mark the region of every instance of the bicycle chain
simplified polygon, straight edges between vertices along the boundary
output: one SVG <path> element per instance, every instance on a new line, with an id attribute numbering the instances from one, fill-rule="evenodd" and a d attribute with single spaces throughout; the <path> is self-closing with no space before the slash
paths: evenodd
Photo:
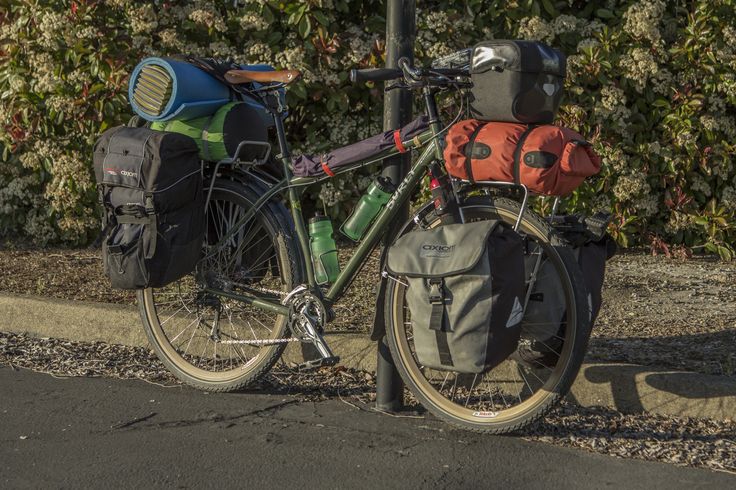
<path id="1" fill-rule="evenodd" d="M 264 345 L 273 345 L 285 343 L 296 342 L 301 342 L 301 338 L 293 337 L 292 338 L 274 339 L 268 339 L 240 340 L 236 340 L 218 341 L 219 344 L 224 344 L 226 345 L 233 344 Z"/>
<path id="2" fill-rule="evenodd" d="M 284 297 L 288 295 L 289 293 L 283 291 L 275 290 L 270 289 L 258 286 L 244 284 L 231 281 L 227 281 L 232 285 L 251 290 L 276 296 Z"/>

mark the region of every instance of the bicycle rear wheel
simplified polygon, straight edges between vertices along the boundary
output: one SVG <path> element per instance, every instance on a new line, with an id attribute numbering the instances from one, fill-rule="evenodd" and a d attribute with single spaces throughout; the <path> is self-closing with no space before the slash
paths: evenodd
<path id="1" fill-rule="evenodd" d="M 534 281 L 551 279 L 558 282 L 564 297 L 564 306 L 543 326 L 536 317 L 534 322 L 526 321 L 517 352 L 501 364 L 484 373 L 475 375 L 425 368 L 417 359 L 413 342 L 411 313 L 405 303 L 406 283 L 401 277 L 388 281 L 385 311 L 388 342 L 399 373 L 417 400 L 436 416 L 456 426 L 478 432 L 505 433 L 526 427 L 543 416 L 567 393 L 579 370 L 586 348 L 589 335 L 590 313 L 586 299 L 587 294 L 579 268 L 571 251 L 564 247 L 541 217 L 531 212 L 526 212 L 520 224 L 519 231 L 526 243 L 525 261 L 528 265 L 538 259 L 547 266 L 536 269 L 557 277 L 534 276 L 532 267 L 527 267 L 526 276 L 527 288 L 534 287 Z M 494 219 L 513 226 L 519 213 L 519 203 L 502 198 L 473 197 L 462 206 L 467 221 Z M 427 216 L 411 227 L 421 226 L 428 228 L 440 225 L 432 210 Z M 530 350 L 538 354 L 542 345 L 542 355 L 529 355 Z M 546 330 L 546 336 L 539 335 Z"/>
<path id="2" fill-rule="evenodd" d="M 248 221 L 240 226 L 223 247 L 212 248 L 252 206 L 259 194 L 259 189 L 227 180 L 217 180 L 214 184 L 207 214 L 207 234 L 203 258 L 193 273 L 166 287 L 139 291 L 138 298 L 140 312 L 146 334 L 157 355 L 172 373 L 185 383 L 209 391 L 233 391 L 244 387 L 266 373 L 278 359 L 289 341 L 287 318 L 207 291 L 204 287 L 208 284 L 229 292 L 254 291 L 271 295 L 276 300 L 299 283 L 300 277 L 294 241 L 290 239 L 289 224 L 285 209 L 275 204 L 265 206 Z"/>

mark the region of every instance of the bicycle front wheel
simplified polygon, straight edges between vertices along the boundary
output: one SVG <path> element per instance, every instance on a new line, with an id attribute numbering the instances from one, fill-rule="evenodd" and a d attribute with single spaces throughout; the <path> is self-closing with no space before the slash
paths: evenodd
<path id="1" fill-rule="evenodd" d="M 259 190 L 228 180 L 219 180 L 214 183 L 206 217 L 207 233 L 203 258 L 193 273 L 166 287 L 139 291 L 138 302 L 145 331 L 156 354 L 172 373 L 185 383 L 209 391 L 231 391 L 242 388 L 266 373 L 278 359 L 289 341 L 287 318 L 207 291 L 205 286 L 214 285 L 231 293 L 246 291 L 272 296 L 275 301 L 293 289 L 300 279 L 296 260 L 297 254 L 294 241 L 290 239 L 289 224 L 285 209 L 279 212 L 278 205 L 266 205 L 245 223 L 237 224 L 259 196 Z M 221 243 L 221 238 L 233 231 L 226 243 Z"/>
<path id="2" fill-rule="evenodd" d="M 388 281 L 385 310 L 388 343 L 400 374 L 416 399 L 437 417 L 464 429 L 489 433 L 506 433 L 526 427 L 546 414 L 568 391 L 578 372 L 586 349 L 590 323 L 584 283 L 578 266 L 571 251 L 563 246 L 543 219 L 531 211 L 526 211 L 518 229 L 525 241 L 526 287 L 532 289 L 537 281 L 552 281 L 559 286 L 563 300 L 557 312 L 550 314 L 546 324 L 537 317 L 522 320 L 522 338 L 516 353 L 499 365 L 482 374 L 468 374 L 427 368 L 419 362 L 415 353 L 412 318 L 405 301 L 406 283 L 401 277 Z M 466 221 L 499 220 L 512 227 L 519 214 L 519 203 L 504 198 L 472 197 L 462 206 Z M 415 221 L 414 227 L 432 228 L 440 223 L 432 210 L 422 219 Z M 541 266 L 532 266 L 538 261 Z"/>

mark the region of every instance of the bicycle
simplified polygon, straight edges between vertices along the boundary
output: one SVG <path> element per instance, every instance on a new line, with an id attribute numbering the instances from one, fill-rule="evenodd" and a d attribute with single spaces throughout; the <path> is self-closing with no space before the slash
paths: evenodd
<path id="1" fill-rule="evenodd" d="M 329 366 L 339 361 L 322 337 L 323 327 L 335 317 L 332 307 L 343 295 L 404 204 L 408 202 L 428 172 L 439 181 L 448 206 L 455 211 L 449 215 L 437 209 L 433 200 L 420 206 L 402 227 L 398 236 L 414 229 L 440 226 L 449 219 L 472 220 L 495 219 L 516 230 L 525 240 L 527 301 L 544 263 L 552 265 L 543 269 L 556 275 L 565 297 L 562 325 L 548 341 L 546 359 L 527 362 L 510 359 L 485 374 L 472 376 L 423 368 L 413 354 L 411 315 L 403 302 L 407 283 L 382 271 L 385 287 L 385 333 L 399 373 L 417 400 L 436 416 L 458 427 L 482 432 L 503 433 L 523 428 L 545 415 L 569 389 L 578 372 L 586 348 L 590 327 L 585 288 L 576 259 L 544 219 L 529 209 L 526 187 L 500 182 L 466 182 L 448 178 L 443 172 L 441 144 L 444 131 L 438 113 L 436 94 L 446 90 L 463 91 L 470 82 L 463 70 L 414 68 L 403 58 L 398 69 L 352 70 L 352 81 L 397 81 L 395 85 L 422 92 L 430 127 L 410 140 L 396 144 L 415 156 L 405 177 L 365 233 L 347 264 L 331 285 L 317 285 L 299 193 L 305 186 L 326 182 L 332 176 L 294 177 L 283 121 L 285 109 L 276 92 L 296 78 L 295 72 L 227 72 L 232 82 L 257 81 L 266 85 L 249 94 L 260 98 L 273 114 L 284 177 L 279 180 L 258 169 L 261 162 L 240 162 L 237 156 L 202 168 L 207 180 L 207 236 L 202 259 L 192 274 L 165 288 L 138 291 L 138 300 L 145 331 L 158 357 L 181 381 L 203 390 L 223 392 L 241 389 L 265 374 L 275 364 L 289 342 L 312 343 L 321 356 L 305 367 Z M 401 148 L 391 148 L 334 171 L 343 174 L 399 154 Z"/>

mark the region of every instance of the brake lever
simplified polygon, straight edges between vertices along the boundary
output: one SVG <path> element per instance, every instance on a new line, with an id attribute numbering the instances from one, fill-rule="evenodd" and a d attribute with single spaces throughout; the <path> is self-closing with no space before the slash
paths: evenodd
<path id="1" fill-rule="evenodd" d="M 391 85 L 386 86 L 384 89 L 384 93 L 386 93 L 392 90 L 401 89 L 407 89 L 411 88 L 410 86 L 404 83 L 395 83 Z"/>

